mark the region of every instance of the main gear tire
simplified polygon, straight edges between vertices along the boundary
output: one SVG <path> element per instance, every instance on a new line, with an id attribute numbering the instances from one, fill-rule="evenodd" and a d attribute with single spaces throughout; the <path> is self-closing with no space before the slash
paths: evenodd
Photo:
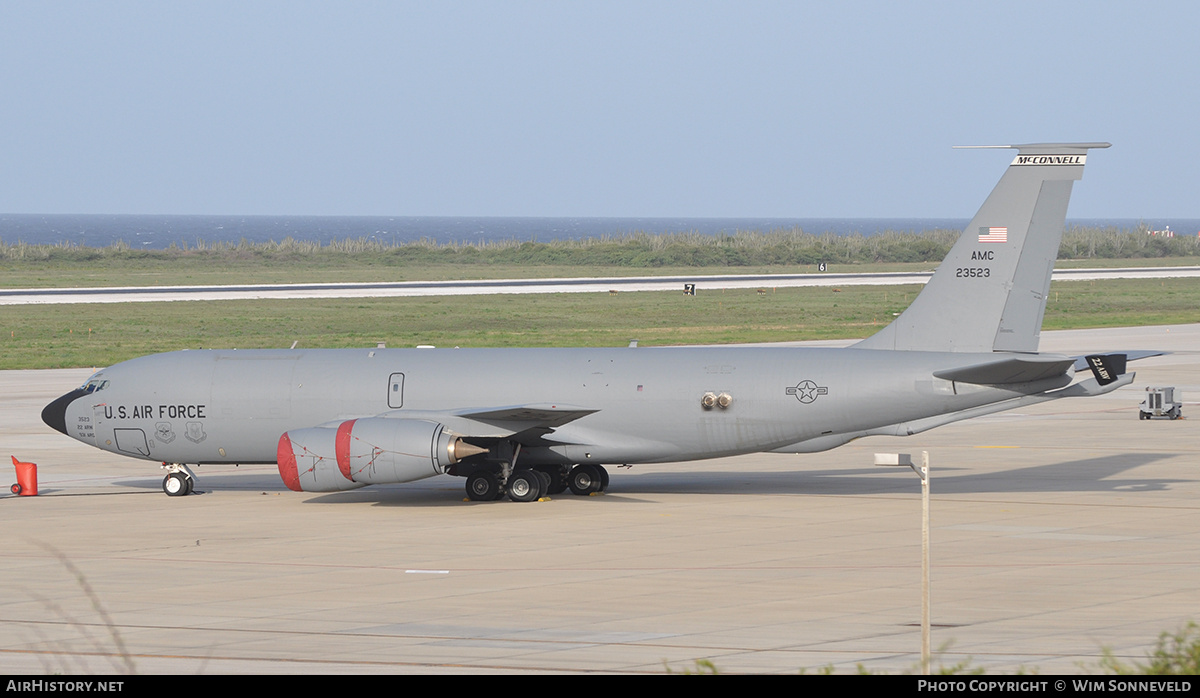
<path id="1" fill-rule="evenodd" d="M 510 476 L 507 486 L 509 498 L 515 502 L 529 502 L 538 500 L 545 491 L 545 482 L 540 474 L 532 470 L 522 470 L 514 473 Z"/>
<path id="2" fill-rule="evenodd" d="M 596 466 L 589 464 L 582 464 L 574 467 L 568 475 L 568 486 L 574 495 L 585 496 L 601 491 L 603 481 L 601 474 Z"/>
<path id="3" fill-rule="evenodd" d="M 493 501 L 501 495 L 499 481 L 493 473 L 487 470 L 476 470 L 467 477 L 466 490 L 468 498 L 472 501 Z"/>

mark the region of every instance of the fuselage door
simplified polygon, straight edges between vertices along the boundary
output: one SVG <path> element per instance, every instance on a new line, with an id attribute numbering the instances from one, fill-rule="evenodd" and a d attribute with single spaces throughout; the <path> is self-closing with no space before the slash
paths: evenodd
<path id="1" fill-rule="evenodd" d="M 388 405 L 390 408 L 397 409 L 403 406 L 404 373 L 392 373 L 389 379 L 388 394 Z"/>
<path id="2" fill-rule="evenodd" d="M 111 409 L 106 404 L 93 405 L 93 411 L 89 426 L 91 430 L 91 439 L 93 444 L 100 448 L 104 448 L 106 440 L 111 442 L 112 436 L 112 430 L 113 426 L 111 420 L 106 417 L 106 408 Z M 86 433 L 80 433 L 80 437 L 86 437 Z"/>
<path id="3" fill-rule="evenodd" d="M 128 454 L 139 455 L 144 457 L 148 457 L 150 453 L 147 439 L 143 430 L 139 428 L 118 428 L 113 430 L 117 449 Z"/>

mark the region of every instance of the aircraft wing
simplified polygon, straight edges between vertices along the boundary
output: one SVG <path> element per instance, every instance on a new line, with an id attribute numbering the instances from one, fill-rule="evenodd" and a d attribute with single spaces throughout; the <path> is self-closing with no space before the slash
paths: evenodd
<path id="1" fill-rule="evenodd" d="M 541 437 L 568 423 L 598 411 L 577 406 L 546 403 L 531 404 L 459 409 L 448 411 L 422 411 L 402 410 L 385 413 L 381 417 L 408 419 L 425 419 L 442 423 L 461 436 L 483 438 L 504 438 L 528 445 L 541 444 Z"/>
<path id="2" fill-rule="evenodd" d="M 458 416 L 490 424 L 539 426 L 555 428 L 598 411 L 598 410 L 566 405 L 541 404 L 518 405 L 496 408 L 474 409 L 455 411 Z"/>

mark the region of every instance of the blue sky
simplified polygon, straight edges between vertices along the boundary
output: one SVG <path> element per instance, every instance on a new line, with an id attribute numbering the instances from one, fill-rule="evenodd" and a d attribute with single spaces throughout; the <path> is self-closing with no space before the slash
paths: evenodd
<path id="1" fill-rule="evenodd" d="M 1200 2 L 665 2 L 643 1 L 479 2 L 30 2 L 7 0 L 0 5 L 0 213 L 153 213 L 506 216 L 871 217 L 970 217 L 1012 158 L 1008 151 L 955 151 L 951 145 L 1110 140 L 1114 148 L 1095 152 L 1072 200 L 1070 217 L 1199 218 Z"/>

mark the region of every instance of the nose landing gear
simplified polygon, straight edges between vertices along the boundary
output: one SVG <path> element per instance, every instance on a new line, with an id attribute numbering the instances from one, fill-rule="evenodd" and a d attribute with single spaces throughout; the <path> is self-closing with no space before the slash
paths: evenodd
<path id="1" fill-rule="evenodd" d="M 173 497 L 192 495 L 194 489 L 195 479 L 194 473 L 184 464 L 171 464 L 163 463 L 162 467 L 169 471 L 162 481 L 162 488 L 165 494 Z"/>

